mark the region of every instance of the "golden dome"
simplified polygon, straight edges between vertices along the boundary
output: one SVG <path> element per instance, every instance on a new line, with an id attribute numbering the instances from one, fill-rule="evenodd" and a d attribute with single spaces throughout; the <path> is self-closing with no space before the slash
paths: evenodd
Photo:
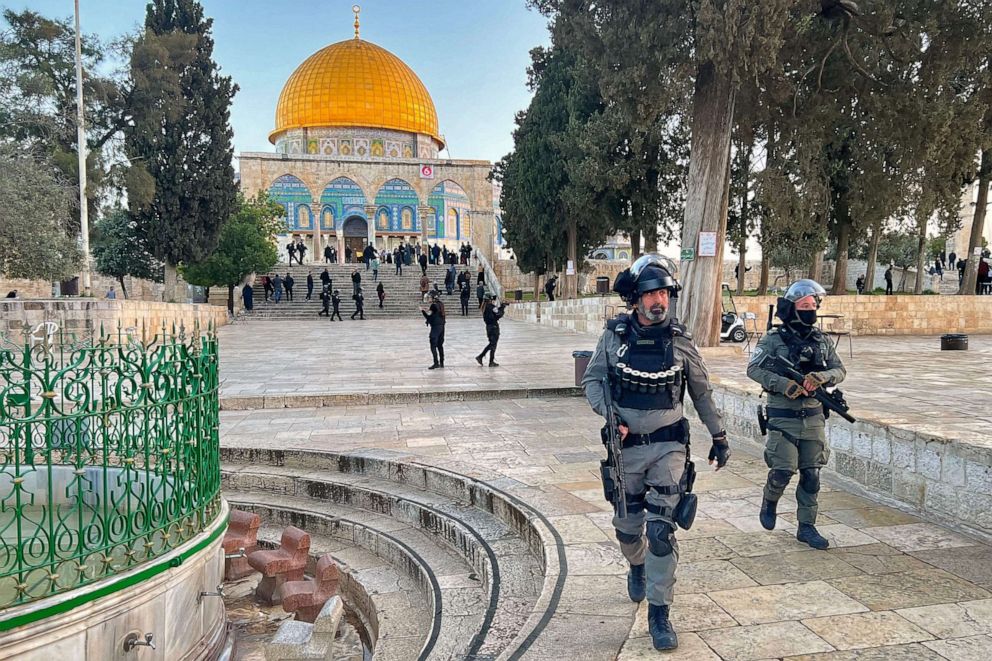
<path id="1" fill-rule="evenodd" d="M 273 144 L 278 134 L 290 129 L 310 127 L 355 127 L 388 129 L 431 136 L 443 148 L 443 142 L 439 135 L 436 108 L 426 88 L 414 72 L 395 55 L 377 45 L 355 38 L 329 45 L 313 54 L 294 71 L 281 91 L 276 110 L 276 128 L 268 137 Z"/>

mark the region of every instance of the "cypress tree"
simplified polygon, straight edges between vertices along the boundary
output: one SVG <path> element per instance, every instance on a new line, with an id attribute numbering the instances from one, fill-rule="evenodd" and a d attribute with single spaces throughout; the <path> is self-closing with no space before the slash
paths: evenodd
<path id="1" fill-rule="evenodd" d="M 139 230 L 158 259 L 165 263 L 166 300 L 175 300 L 176 266 L 203 260 L 216 247 L 223 224 L 235 209 L 237 192 L 232 163 L 232 131 L 229 124 L 230 104 L 237 87 L 228 76 L 222 76 L 213 58 L 212 19 L 204 18 L 202 6 L 194 0 L 155 0 L 147 5 L 144 33 L 135 45 L 131 61 L 133 84 L 131 113 L 133 120 L 126 133 L 125 149 L 131 164 L 127 182 L 130 210 Z"/>

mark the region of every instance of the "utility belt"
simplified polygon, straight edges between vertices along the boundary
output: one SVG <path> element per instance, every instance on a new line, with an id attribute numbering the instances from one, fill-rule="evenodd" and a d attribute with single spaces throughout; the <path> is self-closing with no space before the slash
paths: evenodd
<path id="1" fill-rule="evenodd" d="M 801 409 L 791 409 L 771 407 L 769 406 L 766 414 L 768 418 L 781 418 L 802 419 L 810 417 L 821 416 L 825 414 L 822 406 L 812 407 L 805 407 Z"/>
<path id="2" fill-rule="evenodd" d="M 658 429 L 648 434 L 638 434 L 628 433 L 623 440 L 622 444 L 624 448 L 647 445 L 662 442 L 677 442 L 684 445 L 688 444 L 689 440 L 689 424 L 687 418 L 683 418 L 675 423 Z"/>

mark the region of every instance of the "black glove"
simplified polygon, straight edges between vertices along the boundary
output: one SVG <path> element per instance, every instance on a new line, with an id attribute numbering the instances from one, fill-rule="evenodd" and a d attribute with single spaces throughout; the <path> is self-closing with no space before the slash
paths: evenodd
<path id="1" fill-rule="evenodd" d="M 710 465 L 716 463 L 716 469 L 718 470 L 726 465 L 731 455 L 731 451 L 727 439 L 726 432 L 722 431 L 712 436 L 712 445 L 708 457 Z"/>

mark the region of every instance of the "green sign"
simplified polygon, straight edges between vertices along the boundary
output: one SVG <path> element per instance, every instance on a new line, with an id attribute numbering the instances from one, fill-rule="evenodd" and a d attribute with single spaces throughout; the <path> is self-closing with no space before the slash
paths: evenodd
<path id="1" fill-rule="evenodd" d="M 681 258 L 680 256 L 681 261 L 694 261 L 695 257 L 695 250 L 691 248 L 681 249 Z"/>

